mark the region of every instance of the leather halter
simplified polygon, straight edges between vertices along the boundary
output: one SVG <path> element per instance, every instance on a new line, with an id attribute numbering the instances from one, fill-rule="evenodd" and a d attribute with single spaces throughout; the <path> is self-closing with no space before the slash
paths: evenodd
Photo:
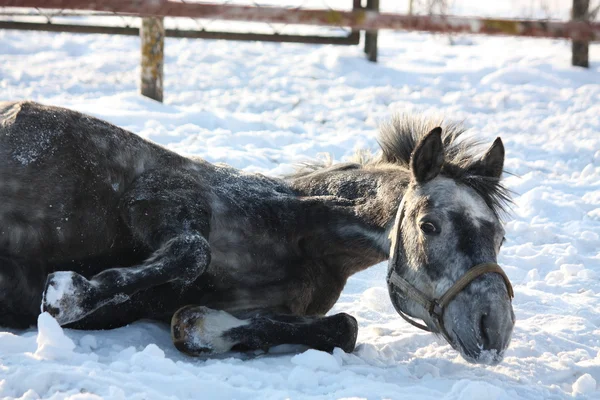
<path id="1" fill-rule="evenodd" d="M 478 277 L 487 273 L 498 273 L 503 279 L 510 299 L 514 298 L 514 291 L 508 276 L 498 264 L 492 262 L 479 264 L 471 268 L 459 279 L 438 299 L 431 299 L 399 275 L 394 269 L 394 265 L 390 265 L 390 272 L 388 279 L 388 283 L 390 283 L 401 291 L 405 297 L 414 301 L 423 306 L 434 322 L 439 333 L 441 333 L 448 342 L 452 343 L 443 321 L 444 312 L 449 303 L 469 284 Z M 431 328 L 414 320 L 403 311 L 397 308 L 397 311 L 402 318 L 412 325 L 418 328 L 430 332 L 434 332 Z M 397 240 L 397 234 L 404 216 L 404 198 L 399 207 L 398 215 L 395 221 L 395 226 L 391 234 L 396 236 L 392 240 Z M 393 253 L 390 258 L 390 264 L 396 262 L 396 244 L 391 247 Z"/>

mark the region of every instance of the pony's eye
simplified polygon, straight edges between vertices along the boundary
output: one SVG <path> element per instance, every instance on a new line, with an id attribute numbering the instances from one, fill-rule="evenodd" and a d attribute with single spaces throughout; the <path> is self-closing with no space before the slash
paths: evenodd
<path id="1" fill-rule="evenodd" d="M 429 235 L 438 233 L 439 231 L 435 225 L 431 222 L 430 222 L 426 221 L 428 222 L 422 222 L 420 225 L 422 232 Z"/>
<path id="2" fill-rule="evenodd" d="M 504 244 L 506 242 L 506 238 L 504 237 L 503 237 L 500 244 L 499 249 L 500 251 L 500 249 Z"/>

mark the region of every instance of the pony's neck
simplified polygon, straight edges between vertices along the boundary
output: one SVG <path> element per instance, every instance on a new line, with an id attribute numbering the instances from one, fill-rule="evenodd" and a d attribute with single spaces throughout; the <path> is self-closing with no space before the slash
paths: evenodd
<path id="1" fill-rule="evenodd" d="M 353 274 L 388 258 L 390 246 L 389 235 L 393 225 L 398 207 L 410 179 L 407 171 L 395 166 L 360 166 L 353 164 L 339 164 L 331 167 L 315 171 L 308 174 L 291 178 L 289 182 L 294 190 L 301 196 L 332 196 L 352 200 L 355 204 L 352 219 L 345 222 L 331 225 L 335 231 L 328 231 L 330 224 L 323 227 L 328 236 L 321 238 L 317 236 L 317 246 L 321 243 L 327 243 L 328 249 L 323 253 L 336 255 L 323 261 L 330 266 L 338 269 L 341 275 L 347 277 Z"/>
<path id="2" fill-rule="evenodd" d="M 403 196 L 410 179 L 409 172 L 400 167 L 392 165 L 368 166 L 359 166 L 355 164 L 336 164 L 331 167 L 325 168 L 305 175 L 292 178 L 291 183 L 293 189 L 303 196 L 334 196 L 355 201 L 356 205 L 355 212 L 362 221 L 373 228 L 386 229 L 392 224 L 396 214 L 397 208 Z"/>

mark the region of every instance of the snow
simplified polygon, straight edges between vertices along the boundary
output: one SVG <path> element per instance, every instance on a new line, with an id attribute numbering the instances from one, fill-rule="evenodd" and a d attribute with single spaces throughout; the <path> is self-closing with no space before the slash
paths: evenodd
<path id="1" fill-rule="evenodd" d="M 591 375 L 586 373 L 576 380 L 576 381 L 573 385 L 573 395 L 579 394 L 593 393 L 596 389 L 596 381 Z"/>
<path id="2" fill-rule="evenodd" d="M 76 348 L 75 343 L 68 337 L 54 318 L 49 314 L 45 312 L 38 317 L 38 321 L 37 349 L 34 354 L 34 357 L 43 360 L 58 360 L 71 358 L 73 350 Z"/>
<path id="3" fill-rule="evenodd" d="M 192 358 L 178 352 L 172 345 L 168 327 L 144 320 L 116 330 L 87 332 L 61 329 L 48 314 L 40 314 L 38 329 L 12 331 L 0 328 L 0 397 L 8 399 L 231 399 L 381 398 L 402 399 L 600 399 L 600 207 L 600 44 L 590 46 L 590 70 L 570 67 L 570 43 L 557 40 L 470 36 L 455 37 L 452 46 L 444 35 L 381 32 L 379 64 L 368 63 L 359 47 L 168 39 L 166 45 L 165 104 L 159 104 L 138 95 L 139 47 L 138 38 L 8 31 L 0 31 L 0 100 L 30 99 L 83 111 L 107 120 L 183 154 L 191 154 L 253 172 L 275 175 L 291 172 L 293 164 L 329 152 L 338 162 L 348 159 L 359 147 L 376 151 L 376 126 L 395 112 L 422 112 L 464 121 L 488 146 L 500 135 L 506 146 L 506 183 L 515 193 L 515 204 L 506 224 L 506 242 L 498 260 L 514 283 L 517 324 L 503 363 L 492 367 L 467 364 L 446 342 L 405 323 L 394 311 L 385 288 L 385 263 L 353 276 L 332 312 L 346 312 L 356 317 L 360 328 L 357 348 L 351 355 L 338 350 L 331 354 L 283 345 L 268 353 L 236 354 L 210 358 Z M 514 15 L 532 2 L 485 2 L 468 0 L 456 6 L 462 14 Z M 568 1 L 551 2 L 558 16 L 568 15 Z"/>
<path id="4" fill-rule="evenodd" d="M 53 282 L 53 285 L 49 285 L 44 297 L 44 300 L 47 304 L 57 308 L 60 306 L 60 301 L 63 297 L 71 295 L 75 292 L 75 288 L 73 285 L 72 275 L 74 275 L 69 271 L 57 271 L 54 275 L 52 282 Z"/>
<path id="5" fill-rule="evenodd" d="M 294 356 L 290 360 L 292 364 L 315 370 L 321 369 L 322 370 L 335 372 L 340 370 L 341 364 L 341 360 L 336 359 L 333 355 L 322 351 L 318 351 L 313 349 L 309 349 L 302 353 Z"/>

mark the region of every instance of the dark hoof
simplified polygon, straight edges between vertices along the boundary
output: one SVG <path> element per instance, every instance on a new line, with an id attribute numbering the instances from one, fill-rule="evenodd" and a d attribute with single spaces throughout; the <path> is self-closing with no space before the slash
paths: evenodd
<path id="1" fill-rule="evenodd" d="M 351 353 L 355 349 L 358 331 L 358 324 L 356 319 L 351 315 L 344 313 L 340 313 L 330 317 L 338 328 L 336 331 L 337 335 L 337 339 L 335 345 L 347 353 Z"/>
<path id="2" fill-rule="evenodd" d="M 173 343 L 178 350 L 188 355 L 197 356 L 224 353 L 230 350 L 236 343 L 226 338 L 224 334 L 231 329 L 247 324 L 247 322 L 240 320 L 225 312 L 210 309 L 206 307 L 189 305 L 180 309 L 173 315 L 171 323 L 171 331 Z"/>
<path id="3" fill-rule="evenodd" d="M 48 275 L 42 301 L 42 311 L 46 311 L 55 318 L 60 325 L 65 325 L 69 323 L 74 322 L 84 317 L 92 311 L 91 300 L 96 290 L 87 279 L 77 273 L 70 271 L 59 271 Z"/>

